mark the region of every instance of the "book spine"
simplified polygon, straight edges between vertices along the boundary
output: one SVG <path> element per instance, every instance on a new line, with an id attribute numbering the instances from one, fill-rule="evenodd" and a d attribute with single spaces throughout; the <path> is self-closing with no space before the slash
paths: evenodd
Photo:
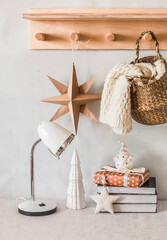
<path id="1" fill-rule="evenodd" d="M 122 187 L 121 189 L 114 187 L 107 187 L 107 189 L 110 195 L 111 194 L 132 194 L 139 195 L 137 194 L 142 195 L 142 194 L 145 195 L 156 194 L 156 189 L 153 188 L 149 189 L 142 189 L 142 191 L 140 187 L 140 189 L 135 189 L 135 190 L 131 188 L 130 189 L 126 189 Z M 97 193 L 99 193 L 100 194 L 102 190 L 102 187 L 101 186 L 97 186 Z"/>
<path id="2" fill-rule="evenodd" d="M 157 204 L 113 204 L 114 212 L 115 213 L 157 213 Z M 103 210 L 99 212 L 103 213 L 107 213 L 107 211 L 105 210 Z"/>

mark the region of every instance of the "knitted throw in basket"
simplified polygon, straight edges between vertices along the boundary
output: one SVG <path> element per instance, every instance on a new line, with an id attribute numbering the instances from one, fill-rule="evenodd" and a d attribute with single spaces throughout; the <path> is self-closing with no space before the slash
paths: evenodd
<path id="1" fill-rule="evenodd" d="M 148 113 L 148 120 L 151 121 L 153 117 L 151 119 L 151 114 L 155 113 L 157 110 L 154 109 L 152 103 L 150 106 L 150 99 L 146 99 L 149 93 L 148 89 L 150 89 L 155 85 L 161 85 L 162 79 L 166 79 L 166 69 L 167 69 L 165 60 L 159 55 L 159 57 L 155 57 L 153 62 L 149 61 L 141 62 L 137 60 L 133 63 L 125 63 L 119 64 L 110 70 L 106 78 L 102 95 L 101 107 L 100 112 L 100 121 L 101 121 L 110 125 L 116 133 L 121 134 L 129 133 L 132 128 L 131 114 L 134 119 L 139 122 L 146 124 L 144 121 Z M 160 93 L 156 96 L 158 89 L 154 89 L 156 90 L 150 92 L 150 98 L 154 99 L 154 102 L 158 102 L 161 100 L 158 98 L 161 94 Z M 166 88 L 161 92 L 164 97 L 162 100 L 161 107 L 163 102 L 166 107 Z M 160 110 L 156 116 L 156 120 L 159 116 Z M 142 91 L 143 89 L 147 89 L 146 90 L 143 95 Z M 146 106 L 142 109 L 141 103 Z M 140 119 L 144 116 L 144 120 Z M 142 97 L 145 99 L 142 102 Z M 156 53 L 159 53 L 158 49 Z M 142 90 L 139 92 L 137 91 Z"/>
<path id="2" fill-rule="evenodd" d="M 139 86 L 135 84 L 136 90 L 135 92 L 131 91 L 131 114 L 133 119 L 142 124 L 149 125 L 153 125 L 162 124 L 167 122 L 167 64 L 164 58 L 160 55 L 159 50 L 159 44 L 153 32 L 149 31 L 148 31 L 141 33 L 140 37 L 137 39 L 136 44 L 136 58 L 134 62 L 132 64 L 137 65 L 135 64 L 142 63 L 150 63 L 154 66 L 158 59 L 161 59 L 164 63 L 165 67 L 165 71 L 163 75 L 158 79 L 160 80 L 155 81 L 157 79 L 153 78 L 150 80 L 154 81 L 151 84 L 147 84 L 143 86 Z M 157 56 L 149 56 L 139 59 L 139 43 L 140 39 L 147 33 L 150 33 L 152 36 L 152 38 L 155 42 L 155 46 L 157 54 Z"/>
<path id="3" fill-rule="evenodd" d="M 100 114 L 100 121 L 109 125 L 110 125 L 117 134 L 124 134 L 129 132 L 132 128 L 131 111 L 130 90 L 131 85 L 129 81 L 127 80 L 125 76 L 132 69 L 128 67 L 131 64 L 120 64 L 116 66 L 107 74 L 107 76 L 105 82 L 103 91 L 102 96 Z M 134 71 L 133 74 L 135 73 Z"/>

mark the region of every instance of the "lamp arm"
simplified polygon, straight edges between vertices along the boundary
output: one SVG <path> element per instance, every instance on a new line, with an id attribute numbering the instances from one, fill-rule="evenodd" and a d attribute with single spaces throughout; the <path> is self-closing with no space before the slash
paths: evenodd
<path id="1" fill-rule="evenodd" d="M 34 202 L 35 201 L 35 197 L 34 184 L 34 151 L 36 146 L 40 141 L 41 143 L 41 139 L 38 139 L 33 145 L 31 149 L 30 164 L 30 168 L 31 182 L 31 198 Z"/>

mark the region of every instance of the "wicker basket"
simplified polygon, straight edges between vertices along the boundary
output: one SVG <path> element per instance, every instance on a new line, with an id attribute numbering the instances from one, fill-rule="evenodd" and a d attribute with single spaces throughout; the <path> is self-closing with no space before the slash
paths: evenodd
<path id="1" fill-rule="evenodd" d="M 143 86 L 141 86 L 135 85 L 135 90 L 134 92 L 132 87 L 131 90 L 131 110 L 132 118 L 139 123 L 146 125 L 153 125 L 162 124 L 167 122 L 167 65 L 166 61 L 162 57 L 159 52 L 159 45 L 157 40 L 153 32 L 149 31 L 147 31 L 142 33 L 136 42 L 136 58 L 134 62 L 131 62 L 134 64 L 140 62 L 154 63 L 156 60 L 161 59 L 165 62 L 166 66 L 166 70 L 164 75 L 158 80 L 150 84 Z M 152 39 L 155 41 L 155 45 L 157 54 L 157 56 L 149 56 L 139 59 L 139 43 L 140 39 L 147 33 L 149 33 L 152 35 Z"/>

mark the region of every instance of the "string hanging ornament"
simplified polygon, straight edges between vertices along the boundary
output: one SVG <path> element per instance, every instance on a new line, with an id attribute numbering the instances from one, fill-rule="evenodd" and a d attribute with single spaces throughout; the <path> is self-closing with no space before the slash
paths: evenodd
<path id="1" fill-rule="evenodd" d="M 79 38 L 75 39 L 70 38 L 71 42 L 72 57 L 72 61 L 74 64 L 74 59 L 76 59 L 75 57 L 75 53 L 77 56 L 77 50 L 79 49 L 79 45 L 84 45 L 85 47 L 86 48 L 91 40 L 90 38 L 86 41 L 83 42 L 81 39 L 81 34 L 77 31 L 76 30 L 73 34 L 75 35 L 73 36 L 79 36 L 77 37 Z"/>
<path id="2" fill-rule="evenodd" d="M 70 112 L 75 134 L 77 134 L 80 113 L 81 113 L 96 123 L 98 123 L 97 119 L 95 117 L 86 104 L 94 102 L 101 99 L 101 95 L 96 95 L 88 94 L 89 90 L 96 78 L 96 76 L 94 76 L 84 83 L 82 85 L 78 86 L 77 76 L 75 66 L 74 64 L 75 52 L 78 48 L 78 42 L 77 40 L 74 46 L 72 42 L 71 41 L 72 57 L 73 64 L 71 78 L 69 82 L 69 85 L 67 86 L 56 80 L 48 76 L 51 81 L 61 94 L 62 95 L 51 97 L 46 99 L 40 100 L 44 102 L 57 104 L 61 105 L 50 121 L 54 121 L 69 112 Z M 88 41 L 84 43 L 82 44 L 87 44 Z"/>

